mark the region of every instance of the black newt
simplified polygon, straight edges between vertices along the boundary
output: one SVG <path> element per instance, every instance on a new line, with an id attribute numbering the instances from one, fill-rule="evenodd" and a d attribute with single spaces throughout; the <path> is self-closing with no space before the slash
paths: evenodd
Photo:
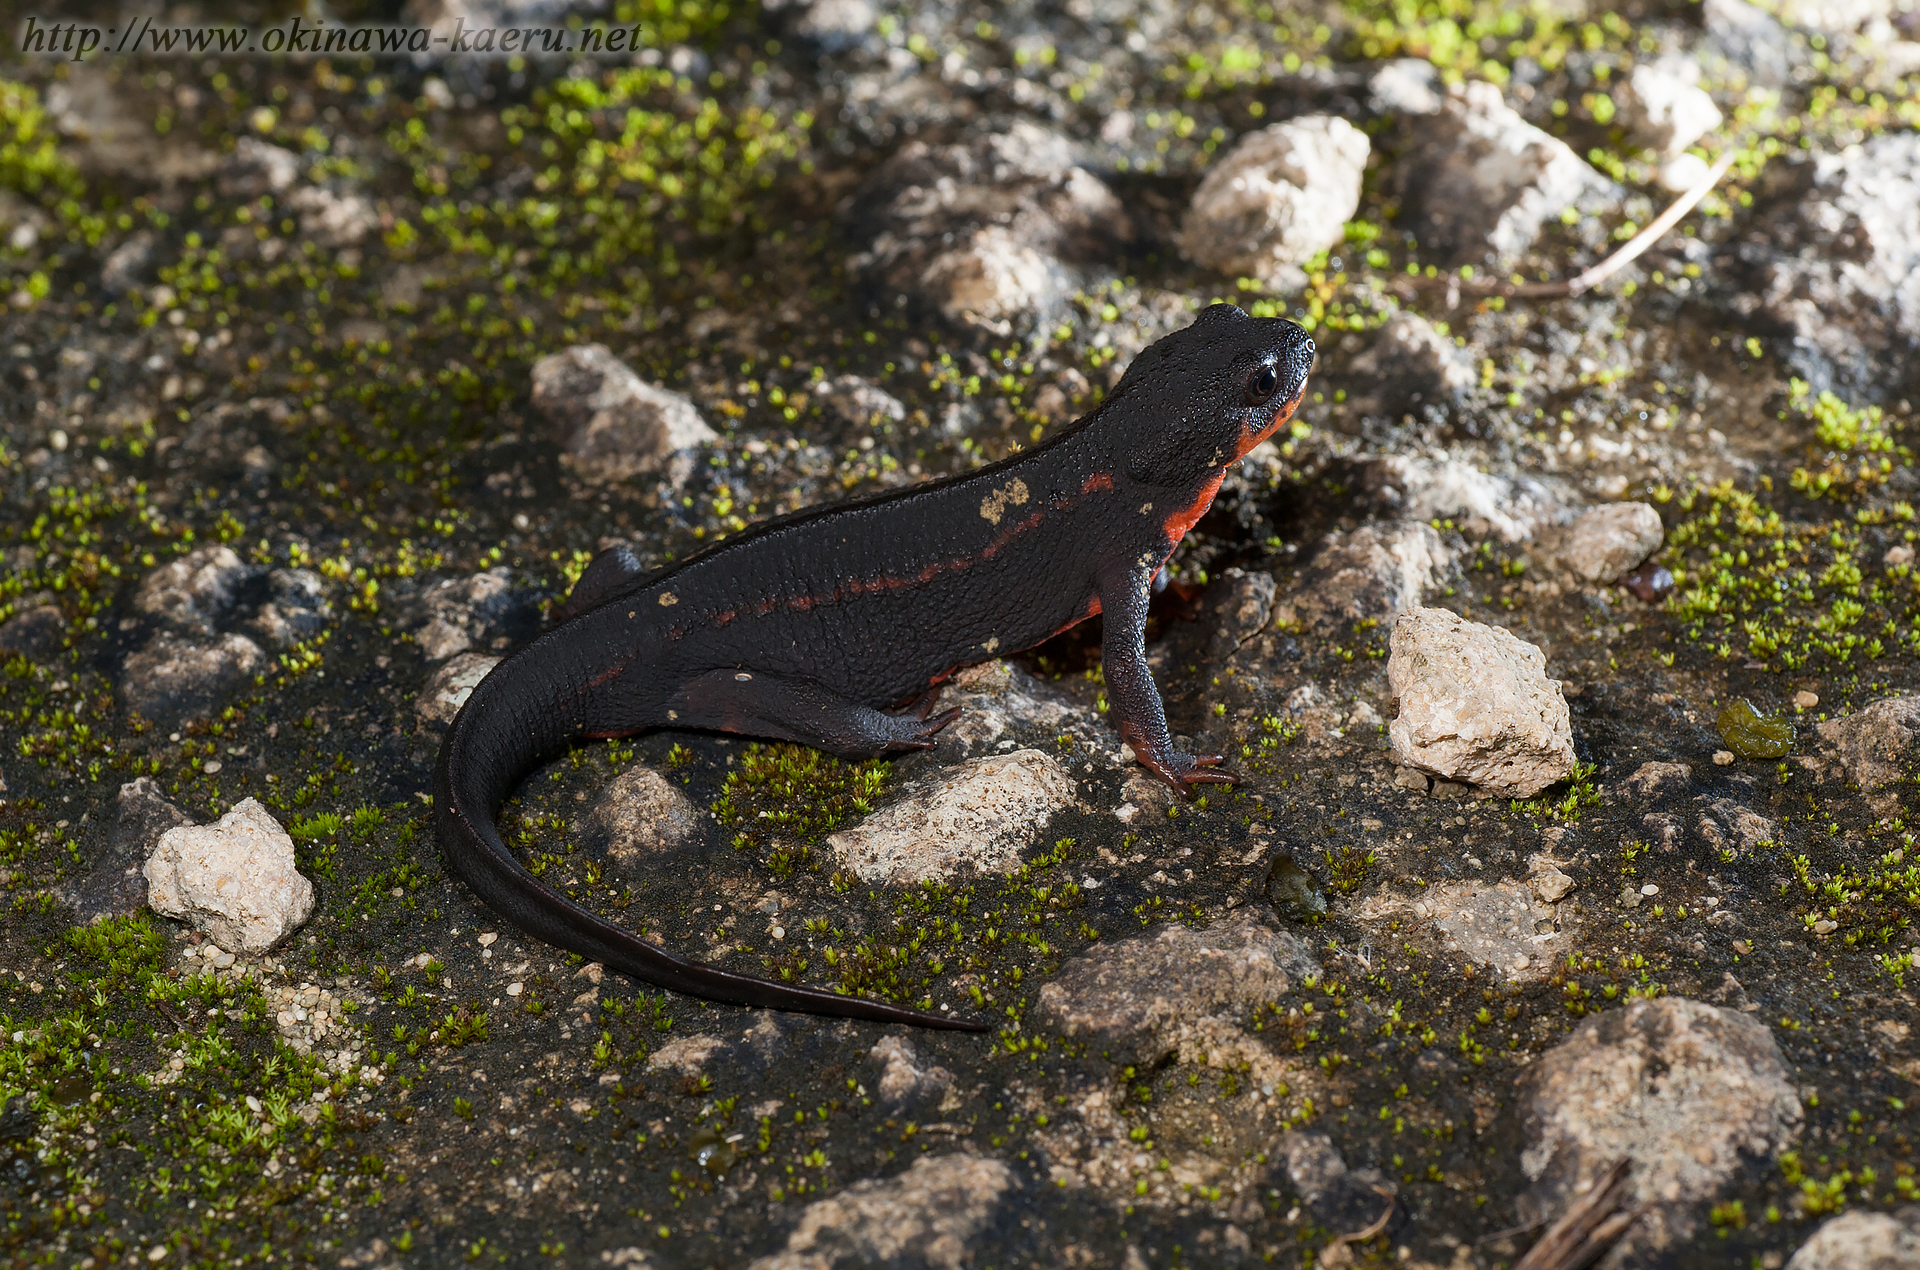
<path id="1" fill-rule="evenodd" d="M 1235 782 L 1219 758 L 1176 751 L 1144 654 L 1150 580 L 1214 499 L 1228 467 L 1292 417 L 1303 395 L 1315 347 L 1301 326 L 1218 303 L 1142 352 L 1101 406 L 1035 448 L 963 475 L 775 518 L 660 571 L 647 571 L 622 547 L 597 555 L 557 613 L 560 623 L 493 668 L 456 715 L 433 774 L 435 827 L 448 865 L 487 905 L 531 935 L 657 986 L 721 1002 L 949 1029 L 985 1030 L 989 1025 L 748 976 L 681 959 L 581 907 L 533 877 L 502 843 L 493 816 L 534 764 L 579 738 L 623 736 L 658 726 L 709 729 L 796 741 L 849 757 L 926 747 L 958 711 L 927 717 L 935 686 L 958 668 L 1033 646 L 1090 616 L 1103 615 L 1104 677 L 1114 720 L 1139 761 L 1183 794 L 1198 784 Z"/>

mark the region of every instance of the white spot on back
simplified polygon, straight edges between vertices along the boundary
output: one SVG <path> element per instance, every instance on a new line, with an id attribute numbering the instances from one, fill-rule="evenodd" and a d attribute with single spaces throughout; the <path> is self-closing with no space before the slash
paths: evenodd
<path id="1" fill-rule="evenodd" d="M 670 607 L 678 603 L 677 596 L 670 592 L 664 592 L 659 597 L 658 603 L 663 607 Z"/>

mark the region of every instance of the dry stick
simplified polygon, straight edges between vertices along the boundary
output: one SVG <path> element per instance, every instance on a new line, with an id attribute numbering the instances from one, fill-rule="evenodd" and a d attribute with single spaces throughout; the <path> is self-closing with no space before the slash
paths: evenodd
<path id="1" fill-rule="evenodd" d="M 1642 254 L 1700 202 L 1714 187 L 1732 164 L 1737 152 L 1729 149 L 1709 170 L 1705 177 L 1682 195 L 1661 215 L 1614 253 L 1570 279 L 1559 282 L 1519 284 L 1508 282 L 1479 283 L 1447 274 L 1450 303 L 1463 286 L 1477 294 L 1517 298 L 1576 297 L 1606 280 Z"/>
<path id="2" fill-rule="evenodd" d="M 1371 1189 L 1387 1201 L 1387 1206 L 1378 1219 L 1361 1231 L 1339 1235 L 1326 1246 L 1322 1253 L 1322 1257 L 1347 1244 L 1363 1244 L 1373 1239 L 1384 1231 L 1395 1210 L 1396 1200 L 1394 1193 L 1381 1186 L 1375 1184 Z"/>
<path id="3" fill-rule="evenodd" d="M 1624 1158 L 1610 1167 L 1583 1196 L 1578 1197 L 1514 1266 L 1513 1270 L 1583 1270 L 1606 1253 L 1643 1213 L 1646 1205 L 1621 1208 L 1626 1199 L 1631 1161 Z"/>

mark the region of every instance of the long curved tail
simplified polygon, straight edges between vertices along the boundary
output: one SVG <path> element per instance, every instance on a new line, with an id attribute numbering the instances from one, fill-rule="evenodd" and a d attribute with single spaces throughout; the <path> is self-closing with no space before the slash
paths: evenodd
<path id="1" fill-rule="evenodd" d="M 493 910 L 536 938 L 586 957 L 652 985 L 703 998 L 734 1004 L 950 1030 L 987 1031 L 990 1024 L 931 1014 L 812 988 L 785 985 L 692 962 L 667 952 L 592 913 L 540 882 L 512 855 L 499 834 L 493 817 L 507 796 L 538 760 L 561 749 L 582 731 L 575 722 L 549 704 L 517 700 L 515 676 L 501 674 L 520 659 L 512 657 L 477 686 L 453 722 L 439 753 L 434 772 L 434 821 L 446 864 Z"/>

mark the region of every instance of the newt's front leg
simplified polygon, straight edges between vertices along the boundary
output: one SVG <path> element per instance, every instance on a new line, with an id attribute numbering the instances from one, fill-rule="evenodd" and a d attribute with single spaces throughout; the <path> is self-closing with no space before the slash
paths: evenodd
<path id="1" fill-rule="evenodd" d="M 1161 699 L 1146 662 L 1144 643 L 1153 568 L 1148 566 L 1103 577 L 1097 585 L 1103 619 L 1103 673 L 1113 713 L 1123 740 L 1132 748 L 1139 762 L 1183 795 L 1192 796 L 1195 784 L 1238 784 L 1238 775 L 1218 766 L 1224 759 L 1218 755 L 1189 755 L 1174 748 Z"/>

